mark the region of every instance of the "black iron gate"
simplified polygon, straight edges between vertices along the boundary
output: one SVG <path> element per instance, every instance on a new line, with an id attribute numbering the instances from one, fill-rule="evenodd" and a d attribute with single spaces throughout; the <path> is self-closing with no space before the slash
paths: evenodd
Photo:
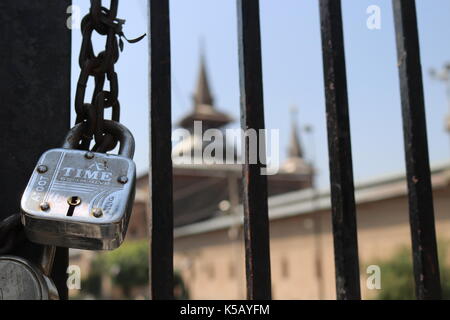
<path id="1" fill-rule="evenodd" d="M 417 299 L 439 299 L 441 296 L 427 140 L 422 79 L 415 4 L 415 0 L 393 0 L 402 104 L 404 137 L 415 282 Z M 329 152 L 329 156 L 337 299 L 361 299 L 358 254 L 357 230 L 348 107 L 347 85 L 341 9 L 341 0 L 319 0 L 320 11 Z M 151 283 L 153 299 L 172 298 L 173 250 L 172 168 L 171 158 L 170 35 L 169 0 L 152 0 L 150 4 L 151 97 L 150 102 L 151 126 L 151 159 L 150 184 L 152 216 L 151 245 L 151 259 Z M 244 230 L 246 261 L 247 297 L 251 299 L 271 299 L 269 232 L 266 177 L 259 174 L 263 163 L 249 164 L 247 160 L 243 168 Z M 264 116 L 259 9 L 259 0 L 237 0 L 239 60 L 241 97 L 241 127 L 245 129 L 264 129 Z M 248 160 L 248 141 L 245 141 L 245 159 Z"/>
<path id="2" fill-rule="evenodd" d="M 51 148 L 60 147 L 61 141 L 70 127 L 70 85 L 71 55 L 71 30 L 66 27 L 67 9 L 71 4 L 70 0 L 51 1 L 5 0 L 0 2 L 0 44 L 2 49 L 0 55 L 0 94 L 1 98 L 0 117 L 0 175 L 2 179 L 0 197 L 0 220 L 19 212 L 21 196 L 38 159 L 43 152 Z M 52 277 L 62 299 L 67 299 L 66 273 L 68 262 L 68 249 L 58 247 Z M 37 261 L 42 251 L 42 247 L 27 241 L 13 253 Z"/>
<path id="3" fill-rule="evenodd" d="M 71 4 L 70 0 L 51 1 L 1 0 L 0 5 L 0 42 L 2 49 L 0 58 L 0 70 L 2 106 L 0 110 L 0 143 L 2 187 L 0 198 L 2 219 L 19 210 L 19 198 L 39 155 L 46 149 L 57 146 L 69 127 L 70 105 L 70 69 L 71 33 L 65 23 L 67 7 Z M 422 79 L 415 4 L 415 0 L 393 0 L 402 104 L 404 137 L 416 295 L 418 299 L 439 299 L 441 296 L 427 140 Z M 360 299 L 360 285 L 356 219 L 344 48 L 340 0 L 319 0 L 320 11 L 328 137 L 337 299 Z M 171 139 L 171 73 L 169 0 L 149 0 L 150 56 L 150 201 L 152 209 L 150 270 L 151 294 L 153 299 L 173 299 L 173 217 Z M 247 292 L 248 299 L 271 299 L 269 228 L 266 176 L 260 174 L 263 163 L 249 164 L 243 166 L 243 189 Z M 239 58 L 241 97 L 242 129 L 264 129 L 264 114 L 259 7 L 259 0 L 237 0 Z M 58 249 L 54 278 L 62 298 L 67 298 L 66 282 L 67 249 Z M 27 243 L 18 254 L 32 257 L 38 253 L 39 246 Z M 248 140 L 244 157 L 248 159 Z"/>

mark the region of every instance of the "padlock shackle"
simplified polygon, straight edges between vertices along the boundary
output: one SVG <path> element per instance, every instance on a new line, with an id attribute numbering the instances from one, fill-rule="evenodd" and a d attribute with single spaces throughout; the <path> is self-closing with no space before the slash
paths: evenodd
<path id="1" fill-rule="evenodd" d="M 119 150 L 119 154 L 127 157 L 131 159 L 133 158 L 135 150 L 135 143 L 134 138 L 131 132 L 123 125 L 115 121 L 109 120 L 104 120 L 104 131 L 119 139 L 120 145 Z M 66 136 L 62 147 L 66 149 L 75 149 L 81 139 L 81 134 L 85 131 L 87 124 L 83 122 L 76 125 L 70 130 Z"/>

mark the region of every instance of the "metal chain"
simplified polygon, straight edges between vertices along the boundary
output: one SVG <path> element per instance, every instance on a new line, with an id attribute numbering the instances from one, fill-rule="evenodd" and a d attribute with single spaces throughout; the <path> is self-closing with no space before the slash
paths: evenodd
<path id="1" fill-rule="evenodd" d="M 79 57 L 79 63 L 81 70 L 77 86 L 75 101 L 75 107 L 77 115 L 76 123 L 86 122 L 86 129 L 83 134 L 79 149 L 89 149 L 92 138 L 96 139 L 92 151 L 105 152 L 114 149 L 118 141 L 116 137 L 106 133 L 103 128 L 104 114 L 104 109 L 112 107 L 112 121 L 120 121 L 120 104 L 118 98 L 118 78 L 113 66 L 119 59 L 119 50 L 123 50 L 123 38 L 130 43 L 135 43 L 144 38 L 145 34 L 135 39 L 130 40 L 126 38 L 122 31 L 122 26 L 126 21 L 117 18 L 118 0 L 111 0 L 110 9 L 103 7 L 101 0 L 91 0 L 91 7 L 89 13 L 82 19 L 81 28 L 83 39 Z M 14 214 L 0 221 L 0 255 L 10 253 L 26 239 L 20 219 L 20 214 Z M 96 56 L 93 49 L 92 40 L 93 30 L 106 37 L 105 49 Z M 85 103 L 85 94 L 88 81 L 90 77 L 94 77 L 95 85 L 93 95 L 90 103 Z M 109 83 L 109 90 L 104 90 L 106 79 Z"/>
<path id="2" fill-rule="evenodd" d="M 95 138 L 95 144 L 92 150 L 99 152 L 106 152 L 114 149 L 118 142 L 117 138 L 104 131 L 104 109 L 112 108 L 111 120 L 119 122 L 120 118 L 120 104 L 118 98 L 119 87 L 117 74 L 113 68 L 119 57 L 119 50 L 123 50 L 123 38 L 131 44 L 141 40 L 145 34 L 136 39 L 129 40 L 123 35 L 122 26 L 126 21 L 117 18 L 118 0 L 111 0 L 110 9 L 103 7 L 101 0 L 91 0 L 91 7 L 89 13 L 82 19 L 81 30 L 83 38 L 79 56 L 79 65 L 81 69 L 75 96 L 75 109 L 77 114 L 76 123 L 86 123 L 85 130 L 78 148 L 85 150 L 89 149 L 92 139 Z M 106 37 L 105 49 L 96 55 L 93 50 L 92 35 L 94 31 L 101 35 Z M 90 77 L 94 78 L 95 86 L 90 103 L 85 102 L 86 88 Z M 107 79 L 109 83 L 109 90 L 105 90 L 105 83 Z"/>

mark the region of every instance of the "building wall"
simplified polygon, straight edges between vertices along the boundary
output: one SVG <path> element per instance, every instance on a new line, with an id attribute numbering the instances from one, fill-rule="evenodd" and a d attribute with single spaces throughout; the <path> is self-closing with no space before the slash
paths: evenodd
<path id="1" fill-rule="evenodd" d="M 147 204 L 144 202 L 135 201 L 133 206 L 133 210 L 130 219 L 128 227 L 126 236 L 126 240 L 134 240 L 147 239 L 149 225 L 148 218 Z"/>
<path id="2" fill-rule="evenodd" d="M 330 212 L 317 212 L 312 214 L 308 214 L 277 220 L 271 222 L 271 262 L 273 293 L 273 299 L 335 299 L 334 262 Z M 245 298 L 245 272 L 242 230 L 223 230 L 177 238 L 175 240 L 175 266 L 181 273 L 189 290 L 191 299 L 238 299 Z M 357 205 L 358 234 L 361 275 L 361 286 L 363 298 L 373 297 L 377 290 L 368 290 L 366 286 L 366 267 L 379 261 L 391 257 L 402 245 L 411 249 L 407 198 L 405 196 Z M 450 188 L 435 190 L 434 195 L 437 235 L 440 241 L 450 240 Z M 383 278 L 381 269 L 381 284 L 383 288 Z"/>

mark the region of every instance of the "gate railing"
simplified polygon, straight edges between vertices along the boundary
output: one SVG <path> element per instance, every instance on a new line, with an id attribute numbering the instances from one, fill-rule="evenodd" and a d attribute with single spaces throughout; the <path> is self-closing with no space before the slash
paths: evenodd
<path id="1" fill-rule="evenodd" d="M 0 91 L 2 99 L 0 122 L 2 164 L 0 171 L 4 182 L 0 198 L 2 204 L 1 219 L 19 211 L 19 199 L 37 158 L 45 150 L 57 146 L 69 127 L 70 109 L 70 97 L 71 31 L 65 27 L 66 11 L 71 1 L 45 1 L 46 5 L 32 1 L 2 0 L 0 4 L 0 19 L 16 23 L 4 23 L 0 43 L 9 50 L 3 50 L 0 68 L 3 81 Z M 415 0 L 393 0 L 402 108 L 404 139 L 415 286 L 417 299 L 440 299 L 441 293 L 426 127 L 424 99 Z M 345 59 L 340 0 L 319 0 L 320 11 L 329 155 L 332 213 L 337 299 L 361 299 L 360 286 L 356 212 L 355 205 Z M 149 0 L 150 56 L 150 204 L 151 208 L 150 269 L 151 295 L 153 299 L 173 299 L 173 200 L 171 148 L 171 68 L 169 0 Z M 243 191 L 247 293 L 248 299 L 271 299 L 271 290 L 267 181 L 266 176 L 260 174 L 263 163 L 250 164 L 247 160 L 243 167 Z M 242 129 L 264 129 L 264 113 L 259 6 L 259 0 L 237 0 L 239 61 L 242 123 Z M 68 256 L 67 249 L 58 249 L 53 276 L 62 298 L 67 298 L 66 273 Z M 27 241 L 21 249 L 20 255 L 39 256 L 39 247 Z M 244 141 L 248 161 L 249 141 Z M 28 61 L 25 67 L 17 61 Z"/>
<path id="2" fill-rule="evenodd" d="M 437 299 L 441 296 L 427 139 L 415 0 L 393 0 L 402 104 L 403 124 L 411 232 L 416 292 L 417 299 Z M 353 176 L 344 43 L 340 0 L 319 0 L 320 12 L 328 138 L 333 229 L 337 299 L 361 299 L 358 254 L 357 227 Z M 150 191 L 152 216 L 151 233 L 151 291 L 153 299 L 172 298 L 173 260 L 173 223 L 171 137 L 170 34 L 169 0 L 150 0 L 150 121 Z M 247 295 L 248 299 L 271 299 L 271 288 L 268 209 L 267 204 L 267 178 L 260 174 L 263 163 L 251 164 L 246 160 L 243 169 L 243 184 L 244 224 Z M 239 64 L 242 129 L 264 129 L 264 114 L 259 7 L 259 0 L 237 0 Z M 248 160 L 248 141 L 245 141 L 245 159 Z"/>
<path id="3" fill-rule="evenodd" d="M 3 0 L 0 4 L 0 46 L 7 49 L 2 51 L 0 61 L 0 94 L 1 98 L 0 117 L 0 175 L 2 179 L 0 190 L 0 221 L 11 215 L 20 213 L 20 199 L 38 159 L 43 152 L 61 145 L 61 137 L 65 136 L 70 127 L 71 53 L 71 30 L 66 27 L 67 9 L 71 4 L 70 0 L 51 1 Z M 68 295 L 67 283 L 68 248 L 57 248 L 52 274 L 52 278 L 58 290 L 61 299 L 67 299 Z M 38 262 L 43 247 L 26 240 L 24 234 L 16 234 L 16 239 L 23 239 L 20 246 L 12 254 Z M 0 246 L 6 245 L 3 241 Z"/>

